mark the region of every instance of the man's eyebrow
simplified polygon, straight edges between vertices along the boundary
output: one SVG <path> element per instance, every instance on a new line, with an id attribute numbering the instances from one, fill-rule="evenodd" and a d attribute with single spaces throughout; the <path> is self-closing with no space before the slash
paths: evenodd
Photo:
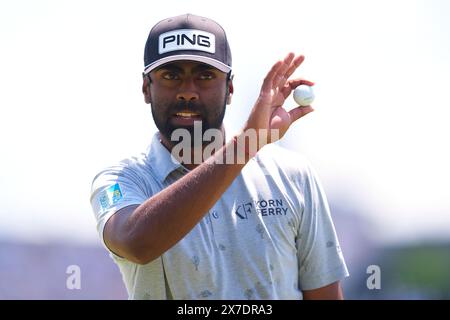
<path id="1" fill-rule="evenodd" d="M 185 72 L 184 71 L 182 68 L 174 64 L 166 64 L 168 65 L 163 65 L 156 69 L 156 71 L 166 70 L 169 71 L 173 71 L 181 73 Z"/>
<path id="2" fill-rule="evenodd" d="M 202 64 L 204 63 L 200 64 L 194 67 L 193 71 L 197 71 L 195 72 L 202 71 L 206 71 L 210 70 L 212 71 L 217 70 L 217 69 L 210 65 L 206 64 Z"/>

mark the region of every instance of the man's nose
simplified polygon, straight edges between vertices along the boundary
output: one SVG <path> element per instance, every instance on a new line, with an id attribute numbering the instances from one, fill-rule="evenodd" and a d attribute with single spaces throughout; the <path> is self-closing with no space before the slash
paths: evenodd
<path id="1" fill-rule="evenodd" d="M 179 89 L 177 96 L 176 95 L 177 100 L 186 100 L 184 101 L 198 100 L 199 96 L 195 85 L 192 79 L 188 78 L 188 79 L 183 80 L 183 82 Z"/>

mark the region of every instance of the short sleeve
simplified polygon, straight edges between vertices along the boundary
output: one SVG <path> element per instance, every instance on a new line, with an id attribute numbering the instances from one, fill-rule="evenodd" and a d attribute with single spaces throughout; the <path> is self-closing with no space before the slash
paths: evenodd
<path id="1" fill-rule="evenodd" d="M 297 241 L 297 254 L 299 265 L 299 286 L 301 290 L 310 290 L 319 288 L 340 280 L 349 275 L 339 243 L 333 222 L 331 216 L 329 206 L 325 194 L 313 169 L 308 165 L 304 173 L 302 182 L 304 195 L 304 208 L 299 227 Z"/>
<path id="2" fill-rule="evenodd" d="M 141 205 L 148 197 L 143 187 L 145 184 L 141 182 L 139 176 L 134 173 L 132 169 L 122 166 L 115 166 L 102 171 L 95 177 L 92 183 L 90 203 L 97 223 L 97 228 L 101 241 L 105 247 L 109 250 L 104 242 L 103 233 L 105 225 L 109 218 L 119 210 L 130 205 Z"/>

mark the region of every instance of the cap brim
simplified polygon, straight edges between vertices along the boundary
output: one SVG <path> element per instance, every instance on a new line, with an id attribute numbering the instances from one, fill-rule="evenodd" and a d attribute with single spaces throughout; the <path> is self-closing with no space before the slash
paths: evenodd
<path id="1" fill-rule="evenodd" d="M 216 68 L 225 73 L 229 73 L 231 71 L 231 67 L 217 60 L 208 57 L 196 55 L 174 55 L 162 58 L 145 67 L 144 74 L 148 74 L 149 73 L 156 68 L 164 64 L 175 61 L 185 60 L 201 62 L 212 66 Z"/>

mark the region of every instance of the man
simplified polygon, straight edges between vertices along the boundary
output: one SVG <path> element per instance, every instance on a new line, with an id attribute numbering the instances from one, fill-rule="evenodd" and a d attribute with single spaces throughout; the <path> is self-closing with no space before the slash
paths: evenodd
<path id="1" fill-rule="evenodd" d="M 314 85 L 309 81 L 298 79 L 288 80 L 305 58 L 291 53 L 273 65 L 263 82 L 259 96 L 240 134 L 226 140 L 222 123 L 226 105 L 230 103 L 234 89 L 231 73 L 231 53 L 224 30 L 213 20 L 189 14 L 160 21 L 150 32 L 145 49 L 145 64 L 142 89 L 146 103 L 150 103 L 154 120 L 158 129 L 148 150 L 139 157 L 128 159 L 99 173 L 93 180 L 91 202 L 98 224 L 98 233 L 119 268 L 131 299 L 343 299 L 339 280 L 348 275 L 324 194 L 311 168 L 302 157 L 272 144 L 284 135 L 292 123 L 313 110 L 311 106 L 295 108 L 287 113 L 281 106 L 295 87 L 301 84 Z M 179 149 L 179 132 L 188 133 L 195 138 Z M 211 149 L 206 134 L 216 133 L 216 148 Z M 200 135 L 195 134 L 201 124 Z"/>

